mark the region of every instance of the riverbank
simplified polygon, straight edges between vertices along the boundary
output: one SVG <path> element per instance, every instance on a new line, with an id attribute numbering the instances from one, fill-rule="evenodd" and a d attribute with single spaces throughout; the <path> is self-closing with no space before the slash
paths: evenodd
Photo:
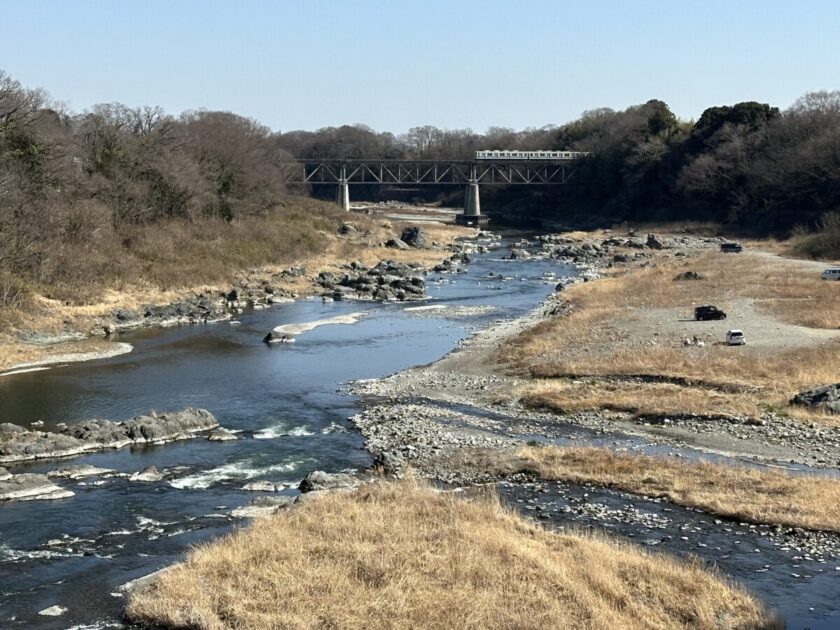
<path id="1" fill-rule="evenodd" d="M 352 262 L 361 267 L 373 267 L 385 260 L 424 271 L 443 263 L 447 263 L 459 240 L 475 234 L 474 230 L 429 220 L 420 209 L 416 215 L 422 222 L 423 239 L 410 245 L 399 239 L 404 229 L 412 225 L 411 213 L 404 213 L 403 221 L 391 221 L 385 217 L 385 211 L 370 210 L 368 214 L 338 214 L 331 210 L 311 226 L 310 244 L 290 258 L 282 253 L 275 257 L 288 264 L 261 263 L 268 257 L 261 252 L 251 261 L 235 259 L 222 271 L 214 259 L 210 276 L 201 271 L 199 261 L 191 261 L 196 273 L 184 269 L 168 272 L 165 267 L 181 265 L 181 257 L 159 263 L 160 269 L 146 282 L 111 287 L 103 286 L 93 297 L 82 302 L 50 299 L 42 295 L 33 297 L 24 313 L 4 312 L 4 328 L 0 334 L 0 374 L 52 364 L 76 362 L 113 356 L 126 351 L 126 344 L 114 342 L 120 332 L 137 328 L 214 322 L 230 320 L 247 308 L 268 308 L 275 304 L 325 293 L 324 277 L 346 273 L 345 266 Z M 379 297 L 383 299 L 400 299 L 396 291 Z M 209 246 L 203 255 L 213 256 L 213 248 Z"/>
<path id="2" fill-rule="evenodd" d="M 185 562 L 163 573 L 151 584 L 134 592 L 126 613 L 131 621 L 174 627 L 349 627 L 370 626 L 444 628 L 528 627 L 574 627 L 657 628 L 661 627 L 754 628 L 772 627 L 772 619 L 751 596 L 697 564 L 681 564 L 664 555 L 645 554 L 636 548 L 590 536 L 551 533 L 506 510 L 492 497 L 465 498 L 452 492 L 435 492 L 419 484 L 378 482 L 349 493 L 328 493 L 223 539 L 191 551 Z"/>
<path id="3" fill-rule="evenodd" d="M 840 428 L 826 407 L 790 403 L 798 392 L 834 382 L 837 330 L 807 326 L 831 314 L 835 286 L 818 280 L 822 264 L 783 258 L 753 242 L 742 255 L 719 254 L 719 239 L 685 240 L 680 236 L 631 237 L 606 233 L 550 236 L 530 244 L 515 256 L 547 257 L 560 246 L 562 259 L 575 261 L 585 277 L 559 283 L 557 292 L 531 314 L 483 329 L 440 361 L 380 379 L 355 384 L 353 391 L 369 400 L 366 408 L 352 419 L 380 467 L 397 475 L 409 473 L 454 485 L 493 484 L 516 507 L 561 529 L 578 524 L 621 531 L 684 555 L 689 537 L 676 535 L 673 512 L 687 508 L 680 530 L 708 529 L 692 552 L 717 562 L 774 603 L 791 584 L 768 584 L 757 577 L 769 570 L 798 581 L 822 571 L 821 566 L 840 559 L 834 498 L 839 490 Z M 761 552 L 768 560 L 751 575 L 745 557 L 733 562 L 744 528 L 751 528 L 772 546 Z M 691 317 L 694 305 L 716 304 L 730 313 L 723 322 L 695 322 Z M 573 467 L 542 466 L 525 452 L 552 459 L 569 450 L 583 454 Z M 748 346 L 732 348 L 721 343 L 727 328 L 743 328 Z M 696 528 L 690 513 L 699 509 L 712 516 L 704 527 Z M 798 620 L 809 614 L 785 605 Z M 813 503 L 815 491 L 829 502 Z M 664 538 L 653 533 L 662 528 L 672 533 Z M 804 400 L 826 400 L 815 393 Z M 818 589 L 801 597 L 820 597 Z"/>
<path id="4" fill-rule="evenodd" d="M 837 297 L 833 284 L 819 281 L 819 264 L 785 258 L 755 250 L 735 255 L 718 253 L 719 239 L 652 236 L 652 248 L 642 239 L 603 234 L 556 235 L 532 246 L 532 254 L 570 259 L 583 268 L 586 282 L 564 283 L 544 305 L 526 317 L 485 329 L 438 363 L 358 386 L 358 392 L 399 403 L 411 397 L 469 406 L 540 425 L 571 424 L 597 431 L 613 431 L 699 451 L 778 462 L 833 467 L 840 461 L 840 432 L 836 418 L 819 406 L 794 405 L 789 402 L 800 391 L 832 383 L 837 375 L 840 337 L 831 318 Z M 714 303 L 729 311 L 728 319 L 717 322 L 695 322 L 692 317 L 694 305 Z M 744 328 L 747 346 L 729 347 L 722 342 L 728 328 Z M 821 328 L 803 325 L 807 321 L 825 323 Z"/>
<path id="5" fill-rule="evenodd" d="M 757 525 L 710 517 L 662 498 L 643 497 L 594 485 L 547 480 L 516 462 L 527 442 L 597 445 L 636 454 L 697 458 L 697 450 L 617 431 L 622 414 L 578 410 L 569 421 L 548 410 L 529 408 L 502 393 L 533 378 L 526 370 L 497 365 L 498 350 L 527 328 L 560 311 L 561 296 L 570 289 L 566 261 L 546 256 L 540 241 L 477 255 L 458 274 L 434 273 L 426 278 L 434 310 L 406 304 L 335 303 L 307 300 L 243 314 L 241 326 L 187 327 L 137 336 L 137 354 L 101 365 L 79 366 L 11 379 L 10 394 L 28 400 L 24 423 L 44 417 L 47 426 L 66 417 L 62 410 L 83 400 L 83 417 L 130 417 L 132 407 L 180 409 L 186 403 L 207 407 L 241 439 L 219 444 L 196 440 L 114 456 L 86 456 L 86 462 L 130 475 L 63 484 L 77 493 L 65 502 L 26 502 L 4 513 L 10 523 L 21 522 L 37 503 L 39 520 L 45 511 L 73 513 L 69 521 L 28 537 L 10 525 L 9 553 L 16 557 L 57 551 L 46 542 L 65 535 L 92 539 L 83 549 L 124 559 L 130 571 L 92 559 L 79 559 L 90 573 L 84 583 L 48 588 L 40 598 L 29 594 L 29 585 L 53 584 L 73 560 L 58 560 L 53 568 L 24 561 L 33 577 L 11 596 L 22 615 L 56 604 L 75 610 L 76 593 L 92 582 L 105 596 L 98 610 L 122 607 L 106 594 L 127 581 L 178 561 L 186 547 L 237 526 L 237 517 L 273 514 L 295 499 L 301 477 L 316 468 L 330 473 L 369 468 L 371 461 L 361 448 L 363 436 L 376 466 L 389 473 L 430 477 L 454 488 L 490 482 L 508 506 L 545 523 L 548 529 L 570 533 L 593 527 L 679 557 L 698 555 L 764 599 L 770 609 L 786 609 L 787 603 L 833 611 L 833 571 L 840 557 L 837 535 L 782 526 Z M 359 382 L 360 391 L 370 387 L 369 405 L 353 420 L 362 436 L 344 422 L 356 405 L 345 405 L 335 387 L 354 379 L 368 379 L 432 361 L 436 363 L 385 380 Z M 278 324 L 307 325 L 295 344 L 270 346 L 258 340 Z M 45 416 L 27 411 L 45 391 L 61 392 L 60 412 Z M 163 481 L 130 484 L 128 480 L 151 463 L 161 474 Z M 355 324 L 308 326 L 313 323 L 364 312 Z M 471 330 L 482 330 L 442 361 L 435 361 Z M 655 431 L 660 427 L 625 414 L 626 426 Z M 565 287 L 539 310 L 517 319 L 554 291 L 553 283 Z M 102 520 L 102 502 L 122 502 Z M 119 398 L 121 411 L 108 414 L 101 412 Z M 695 241 L 698 255 L 715 246 Z M 91 616 L 78 611 L 72 622 L 90 621 Z M 593 259 L 588 277 L 595 278 L 599 265 Z M 144 529 L 149 518 L 156 522 L 154 534 Z M 101 571 L 108 571 L 107 588 L 101 588 Z M 760 463 L 745 459 L 742 465 L 760 469 Z M 22 569 L 17 564 L 6 568 L 8 576 Z M 465 322 L 461 311 L 476 314 Z"/>

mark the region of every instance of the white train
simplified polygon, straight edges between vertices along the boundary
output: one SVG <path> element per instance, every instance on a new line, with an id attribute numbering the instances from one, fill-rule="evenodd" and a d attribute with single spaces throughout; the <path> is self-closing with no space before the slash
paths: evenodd
<path id="1" fill-rule="evenodd" d="M 476 160 L 504 159 L 525 160 L 568 160 L 581 158 L 589 155 L 589 152 L 573 151 L 554 151 L 542 150 L 530 151 L 508 150 L 486 150 L 484 151 L 476 151 L 475 156 Z"/>

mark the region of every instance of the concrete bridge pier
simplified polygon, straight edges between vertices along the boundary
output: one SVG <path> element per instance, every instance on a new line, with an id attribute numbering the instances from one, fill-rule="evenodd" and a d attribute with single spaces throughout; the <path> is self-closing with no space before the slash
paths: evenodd
<path id="1" fill-rule="evenodd" d="M 349 211 L 350 207 L 349 187 L 346 169 L 346 165 L 342 162 L 339 167 L 338 180 L 337 204 L 343 211 Z"/>
<path id="2" fill-rule="evenodd" d="M 340 208 L 345 211 L 349 211 L 350 207 L 349 187 L 347 179 L 343 178 L 338 181 L 337 203 Z"/>
<path id="3" fill-rule="evenodd" d="M 464 210 L 462 214 L 456 215 L 456 223 L 462 225 L 479 227 L 488 223 L 488 218 L 480 213 L 480 200 L 479 187 L 477 179 L 471 178 L 467 185 Z"/>

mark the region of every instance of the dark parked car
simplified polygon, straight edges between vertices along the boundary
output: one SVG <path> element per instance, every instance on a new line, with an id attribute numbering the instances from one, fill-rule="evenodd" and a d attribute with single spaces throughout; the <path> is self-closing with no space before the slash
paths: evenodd
<path id="1" fill-rule="evenodd" d="M 695 320 L 701 321 L 712 320 L 720 320 L 726 318 L 726 313 L 715 306 L 711 305 L 703 305 L 695 308 L 694 313 Z"/>
<path id="2" fill-rule="evenodd" d="M 720 244 L 720 250 L 725 253 L 739 253 L 743 251 L 743 246 L 738 242 L 728 242 Z"/>

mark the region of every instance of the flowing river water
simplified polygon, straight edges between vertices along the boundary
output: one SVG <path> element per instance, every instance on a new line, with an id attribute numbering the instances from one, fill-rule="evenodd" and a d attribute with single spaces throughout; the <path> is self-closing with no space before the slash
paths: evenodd
<path id="1" fill-rule="evenodd" d="M 134 352 L 110 359 L 0 377 L 0 420 L 25 425 L 40 419 L 48 431 L 60 423 L 96 417 L 123 419 L 154 409 L 164 411 L 193 406 L 209 409 L 224 427 L 238 432 L 239 441 L 218 443 L 200 439 L 92 454 L 69 460 L 132 474 L 151 465 L 171 473 L 168 482 L 130 482 L 126 477 L 58 482 L 76 492 L 70 499 L 0 504 L 0 627 L 85 628 L 119 627 L 124 600 L 119 585 L 177 561 L 191 545 L 218 536 L 248 522 L 229 516 L 232 509 L 249 503 L 256 494 L 241 489 L 248 481 L 267 480 L 295 485 L 311 470 L 339 471 L 366 468 L 370 461 L 347 418 L 357 412 L 359 401 L 339 391 L 348 380 L 379 377 L 440 358 L 475 329 L 530 311 L 554 289 L 545 272 L 560 276 L 574 273 L 571 268 L 553 261 L 502 261 L 498 253 L 480 254 L 461 274 L 427 276 L 430 309 L 416 310 L 417 304 L 302 301 L 241 315 L 239 326 L 226 323 L 134 332 L 120 337 L 134 345 Z M 767 541 L 767 531 L 722 522 L 690 510 L 610 492 L 594 492 L 603 508 L 592 509 L 592 490 L 550 484 L 533 487 L 501 487 L 502 494 L 510 503 L 555 525 L 594 526 L 682 555 L 693 554 L 718 564 L 788 620 L 790 627 L 835 628 L 840 624 L 840 558 L 803 558 Z M 357 323 L 325 325 L 304 332 L 294 344 L 265 345 L 260 340 L 273 326 L 316 321 L 360 312 Z M 12 472 L 47 472 L 65 463 L 46 462 L 9 466 Z M 55 619 L 38 615 L 38 611 L 54 605 L 65 606 L 69 612 Z"/>

